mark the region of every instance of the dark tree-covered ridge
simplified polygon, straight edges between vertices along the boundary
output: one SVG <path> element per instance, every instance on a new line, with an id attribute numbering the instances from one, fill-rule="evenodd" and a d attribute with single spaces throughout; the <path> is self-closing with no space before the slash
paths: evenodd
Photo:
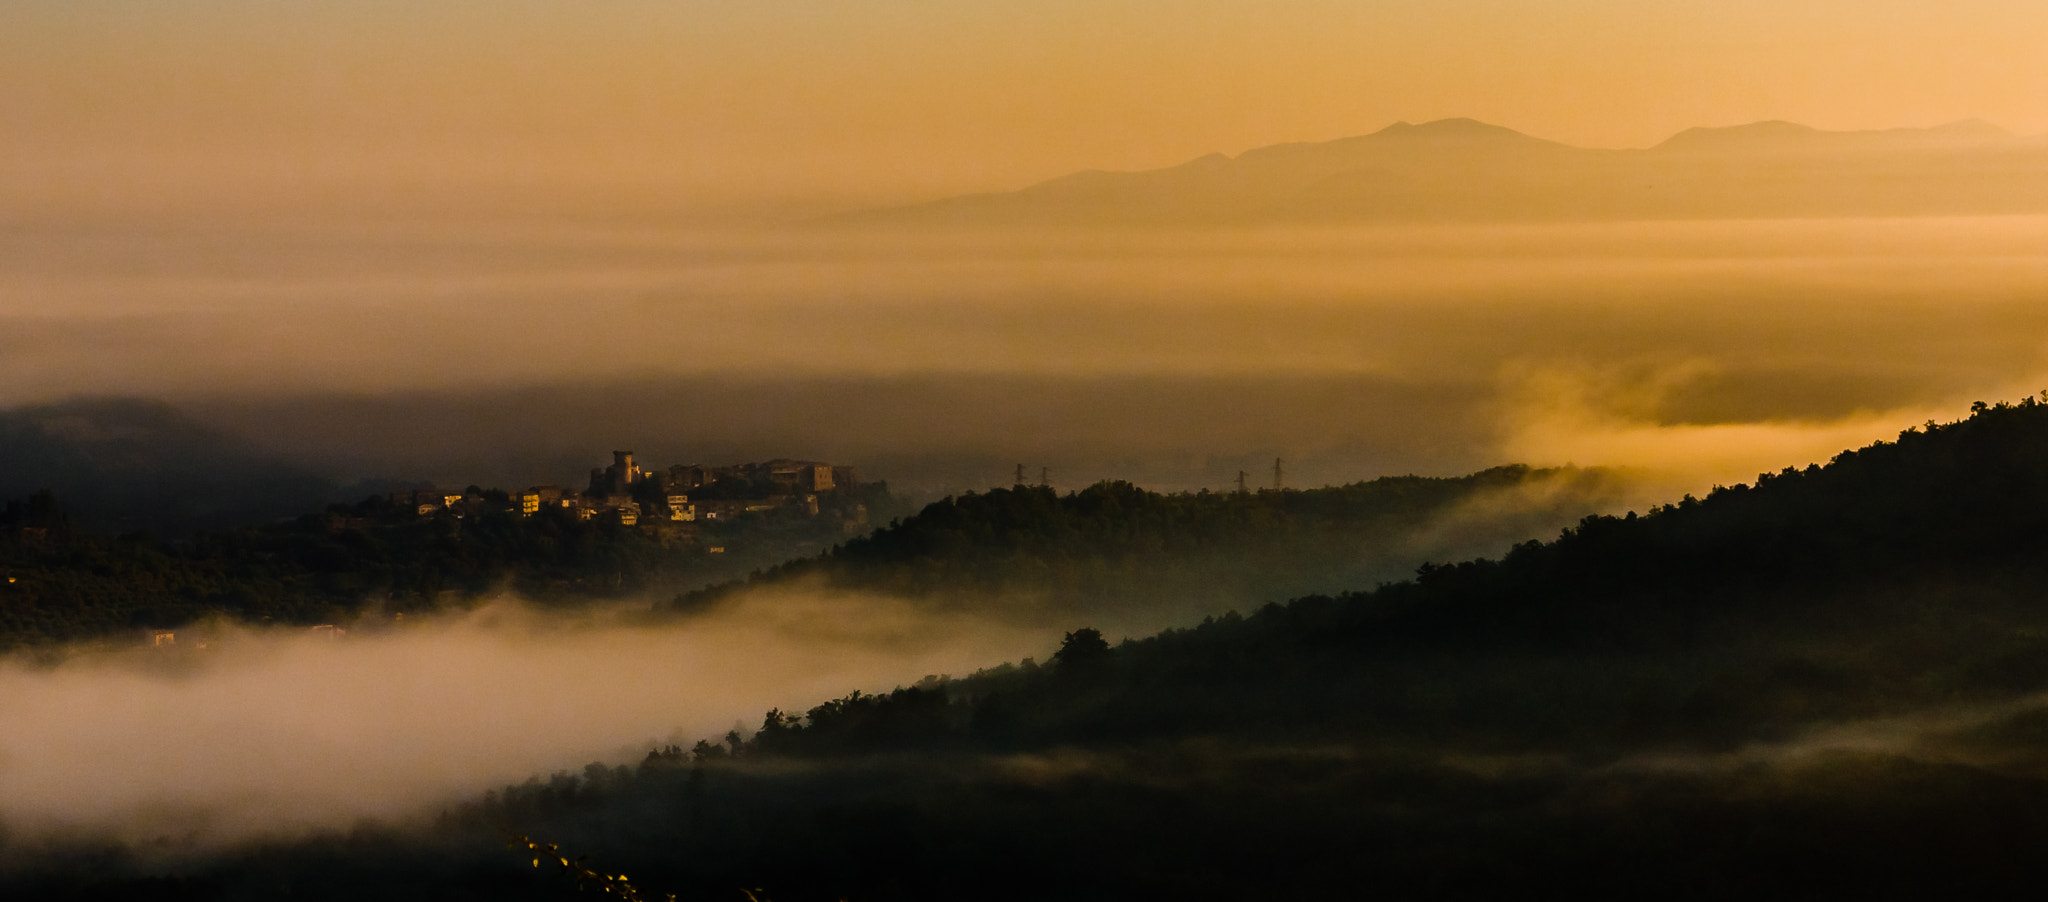
<path id="1" fill-rule="evenodd" d="M 800 580 L 918 599 L 941 606 L 989 606 L 992 598 L 1056 613 L 1101 615 L 1139 610 L 1210 612 L 1315 592 L 1336 591 L 1398 579 L 1432 556 L 1494 550 L 1618 503 L 1626 480 L 1612 471 L 1511 465 L 1458 477 L 1397 476 L 1310 490 L 1163 494 L 1114 480 L 1061 495 L 1048 488 L 1025 486 L 948 497 L 814 558 L 793 561 L 754 576 L 746 585 L 761 586 Z M 687 609 L 742 588 L 736 583 L 677 598 L 676 607 Z"/>
<path id="2" fill-rule="evenodd" d="M 523 517 L 504 492 L 473 487 L 464 509 L 421 516 L 413 506 L 378 497 L 277 523 L 166 540 L 139 531 L 112 537 L 75 527 L 49 491 L 6 504 L 0 522 L 0 648 L 120 636 L 141 628 L 171 628 L 210 618 L 281 624 L 349 623 L 371 609 L 385 615 L 460 606 L 500 592 L 550 604 L 641 598 L 733 577 L 750 569 L 824 548 L 841 536 L 838 519 L 749 515 L 712 523 L 628 527 L 610 518 L 581 519 L 572 511 L 551 507 Z M 834 502 L 885 506 L 887 486 L 877 482 Z"/>
<path id="3" fill-rule="evenodd" d="M 2048 404 L 1979 405 L 1966 421 L 1923 427 L 1818 464 L 1627 516 L 1590 516 L 1552 541 L 1523 543 L 1502 558 L 1423 568 L 1416 579 L 1348 595 L 1308 597 L 1109 647 L 1095 630 L 1074 629 L 1050 660 L 825 702 L 798 716 L 773 710 L 753 736 L 654 753 L 636 770 L 508 789 L 465 816 L 506 820 L 634 855 L 665 884 L 698 888 L 760 880 L 794 898 L 1032 898 L 1084 885 L 1086 898 L 1304 896 L 1462 898 L 1551 888 L 1597 898 L 1711 898 L 1827 889 L 1860 897 L 2009 892 L 2038 884 L 2035 849 L 2048 842 L 2048 706 Z M 683 847 L 640 846 L 652 834 L 618 819 L 624 813 L 686 828 Z M 1886 732 L 1829 748 L 1827 737 L 1865 723 L 1890 724 Z"/>
<path id="4" fill-rule="evenodd" d="M 512 786 L 450 810 L 425 831 L 371 830 L 267 848 L 183 873 L 193 896 L 491 898 L 547 894 L 495 834 L 540 835 L 632 874 L 635 884 L 702 898 L 731 898 L 734 887 L 762 887 L 776 900 L 1405 898 L 1459 899 L 1551 894 L 1580 898 L 2010 898 L 2039 893 L 2048 828 L 2048 403 L 1980 405 L 1962 422 L 1929 425 L 1815 465 L 1630 515 L 1586 517 L 1552 541 L 1525 542 L 1499 558 L 1424 567 L 1414 579 L 1340 595 L 1309 596 L 1118 644 L 1078 624 L 1046 659 L 828 700 L 800 713 L 767 711 L 758 730 L 651 752 L 636 766 L 595 765 Z M 158 878 L 101 867 L 76 880 L 116 896 Z"/>
<path id="5" fill-rule="evenodd" d="M 1724 726 L 1769 733 L 1822 711 L 1865 717 L 1961 698 L 1993 698 L 2048 686 L 2048 405 L 2029 399 L 2018 404 L 1979 405 L 1966 421 L 1928 425 L 1818 464 L 1625 516 L 1589 516 L 1551 542 L 1526 541 L 1501 558 L 1422 567 L 1414 580 L 1336 596 L 1311 596 L 1121 644 L 1089 667 L 1102 694 L 1085 705 L 1028 703 L 1034 744 L 1158 732 L 1377 729 L 1399 720 L 1467 735 L 1513 726 L 1586 732 L 1588 708 L 1638 706 L 1599 713 L 1613 742 L 1709 738 Z M 1005 694 L 1021 672 L 1008 667 L 945 687 L 955 700 L 973 700 L 977 713 L 954 721 L 1016 740 Z M 836 701 L 812 718 L 784 719 L 773 742 L 796 751 L 803 730 L 833 733 L 855 707 L 887 707 L 889 696 Z M 1583 671 L 1570 699 L 1553 698 L 1567 683 L 1517 683 L 1521 665 L 1540 659 L 1568 660 Z M 1420 705 L 1407 696 L 1419 675 L 1449 660 L 1464 661 L 1464 671 L 1429 677 L 1444 694 Z M 1715 681 L 1776 658 L 1745 692 Z M 1473 704 L 1544 698 L 1542 705 L 1461 711 L 1450 699 L 1462 695 Z M 1801 696 L 1799 710 L 1776 710 L 1766 699 L 1775 685 Z M 1607 663 L 1638 680 L 1625 688 L 1601 684 Z M 1067 637 L 1071 648 L 1100 635 L 1084 629 Z M 1072 685 L 1037 676 L 1039 692 Z M 1333 692 L 1352 704 L 1330 707 Z"/>

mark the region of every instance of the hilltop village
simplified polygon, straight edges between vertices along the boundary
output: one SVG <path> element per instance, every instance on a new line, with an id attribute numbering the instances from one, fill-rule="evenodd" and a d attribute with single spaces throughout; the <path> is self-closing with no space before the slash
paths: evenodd
<path id="1" fill-rule="evenodd" d="M 901 511 L 883 482 L 862 482 L 851 467 L 788 459 L 721 466 L 642 467 L 624 450 L 580 487 L 539 485 L 512 492 L 471 486 L 454 492 L 426 486 L 374 493 L 355 503 L 332 503 L 322 512 L 166 541 L 142 532 L 111 536 L 72 526 L 50 491 L 0 505 L 0 653 L 17 646 L 130 634 L 149 647 L 195 650 L 208 642 L 205 629 L 192 634 L 189 625 L 215 619 L 312 629 L 312 635 L 333 639 L 360 629 L 390 628 L 408 616 L 509 594 L 537 604 L 662 597 L 744 577 L 752 571 L 820 553 L 868 529 L 870 514 L 885 520 Z"/>
<path id="2" fill-rule="evenodd" d="M 388 493 L 390 503 L 411 509 L 420 517 L 449 516 L 461 518 L 508 504 L 526 518 L 554 510 L 583 521 L 598 520 L 654 530 L 685 524 L 729 522 L 748 514 L 774 518 L 834 516 L 849 534 L 867 525 L 867 507 L 856 499 L 860 484 L 855 468 L 814 461 L 784 459 L 721 466 L 675 465 L 664 469 L 644 468 L 635 462 L 633 451 L 614 451 L 611 466 L 591 469 L 588 485 L 580 489 L 556 485 L 536 485 L 517 492 L 505 493 L 473 487 L 451 492 L 430 486 Z"/>

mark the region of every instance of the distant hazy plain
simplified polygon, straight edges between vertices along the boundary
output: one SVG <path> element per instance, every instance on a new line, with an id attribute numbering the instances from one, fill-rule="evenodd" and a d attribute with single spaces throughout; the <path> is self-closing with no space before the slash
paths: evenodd
<path id="1" fill-rule="evenodd" d="M 806 229 L 735 231 L 431 221 L 386 225 L 23 228 L 0 236 L 0 404 L 115 393 L 160 396 L 335 474 L 515 483 L 570 477 L 617 446 L 659 463 L 784 455 L 842 460 L 931 492 L 1006 482 L 1018 462 L 1067 486 L 1121 476 L 1164 488 L 1223 487 L 1243 468 L 1269 480 L 1272 457 L 1287 457 L 1300 485 L 1400 472 L 1455 473 L 1505 461 L 1650 466 L 1696 486 L 1817 459 L 1984 399 L 2011 398 L 2048 387 L 2042 352 L 2048 336 L 2048 217 L 1255 230 L 938 232 Z"/>

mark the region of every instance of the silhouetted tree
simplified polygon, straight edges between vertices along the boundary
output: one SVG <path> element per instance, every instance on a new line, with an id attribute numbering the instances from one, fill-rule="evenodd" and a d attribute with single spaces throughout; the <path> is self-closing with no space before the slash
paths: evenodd
<path id="1" fill-rule="evenodd" d="M 1083 676 L 1099 673 L 1106 667 L 1111 655 L 1110 646 L 1098 630 L 1085 627 L 1065 634 L 1062 646 L 1053 656 L 1061 674 Z"/>

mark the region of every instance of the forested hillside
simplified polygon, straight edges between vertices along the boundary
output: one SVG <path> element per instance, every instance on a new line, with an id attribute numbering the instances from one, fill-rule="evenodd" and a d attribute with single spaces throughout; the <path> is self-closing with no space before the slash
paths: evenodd
<path id="1" fill-rule="evenodd" d="M 1044 488 L 1020 487 L 948 498 L 865 536 L 845 539 L 837 518 L 742 517 L 666 531 L 631 528 L 551 510 L 522 518 L 504 493 L 471 489 L 482 501 L 470 516 L 417 516 L 410 507 L 375 498 L 272 524 L 165 539 L 142 531 L 113 536 L 76 524 L 60 498 L 45 491 L 10 503 L 0 519 L 0 629 L 0 648 L 123 635 L 147 628 L 175 628 L 212 617 L 279 625 L 352 622 L 363 613 L 427 612 L 502 592 L 542 603 L 638 599 L 680 587 L 692 590 L 664 607 L 689 614 L 741 588 L 818 578 L 830 586 L 917 599 L 932 605 L 1036 617 L 1091 616 L 1148 630 L 1206 612 L 1398 578 L 1419 562 L 1495 549 L 1619 502 L 1626 481 L 1607 471 L 1508 466 L 1457 478 L 1394 477 L 1324 489 L 1167 495 L 1110 482 L 1061 496 Z M 883 482 L 828 501 L 883 512 L 897 507 Z"/>
<path id="2" fill-rule="evenodd" d="M 1526 542 L 1501 559 L 1425 568 L 1417 579 L 1354 594 L 1308 597 L 1114 646 L 1093 629 L 1076 628 L 1049 659 L 823 703 L 802 714 L 768 711 L 758 731 L 653 752 L 635 767 L 597 766 L 510 788 L 446 813 L 432 828 L 372 830 L 260 851 L 150 887 L 224 896 L 284 885 L 297 896 L 567 897 L 571 884 L 490 843 L 496 836 L 538 835 L 644 886 L 693 898 L 733 898 L 755 886 L 774 899 L 1474 898 L 1562 890 L 1582 898 L 2003 895 L 2039 886 L 2048 819 L 2048 404 L 1979 406 L 1964 422 L 1929 426 L 1810 467 L 1624 517 L 1589 517 L 1552 542 Z M 112 875 L 94 888 L 115 892 L 138 885 Z"/>
<path id="3" fill-rule="evenodd" d="M 0 648 L 132 635 L 135 630 L 174 628 L 216 616 L 255 625 L 352 624 L 367 611 L 382 617 L 460 606 L 499 592 L 546 604 L 643 599 L 648 595 L 725 580 L 797 555 L 814 553 L 842 537 L 838 519 L 748 515 L 679 532 L 642 529 L 603 519 L 584 520 L 557 508 L 522 517 L 504 492 L 473 490 L 481 500 L 470 514 L 419 515 L 413 508 L 378 497 L 277 523 L 166 540 L 142 532 L 111 536 L 74 525 L 56 496 L 45 491 L 7 504 L 0 518 Z M 831 501 L 889 509 L 887 486 L 877 483 Z"/>
<path id="4" fill-rule="evenodd" d="M 1529 537 L 1550 534 L 1590 512 L 1615 508 L 1628 486 L 1622 475 L 1599 469 L 1535 469 L 1517 464 L 1452 478 L 1400 476 L 1309 490 L 1162 494 L 1122 482 L 1106 482 L 1061 495 L 1048 488 L 1025 486 L 948 497 L 866 536 L 853 538 L 821 555 L 772 568 L 742 584 L 717 586 L 677 598 L 674 608 L 689 611 L 744 588 L 803 583 L 912 598 L 947 609 L 1015 609 L 1061 620 L 1084 615 L 1102 620 L 1166 622 L 1313 593 L 1365 587 L 1406 577 L 1418 563 L 1492 553 Z"/>

